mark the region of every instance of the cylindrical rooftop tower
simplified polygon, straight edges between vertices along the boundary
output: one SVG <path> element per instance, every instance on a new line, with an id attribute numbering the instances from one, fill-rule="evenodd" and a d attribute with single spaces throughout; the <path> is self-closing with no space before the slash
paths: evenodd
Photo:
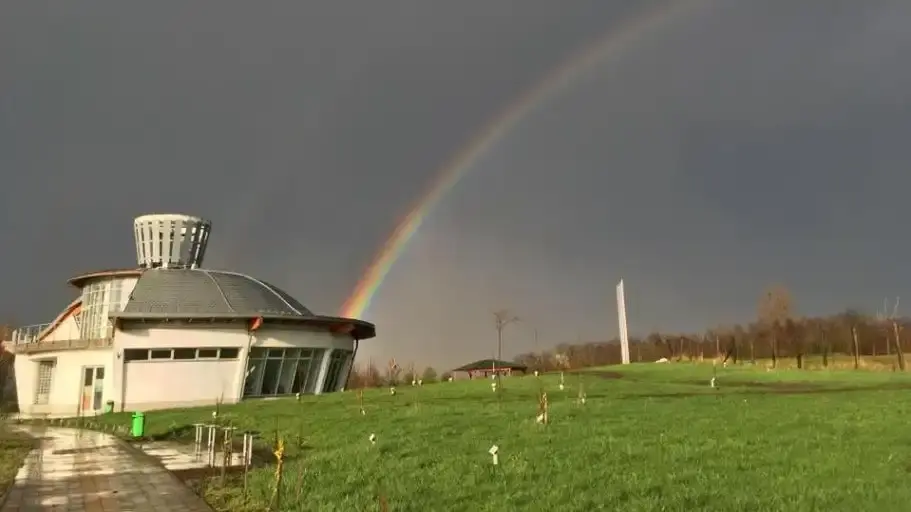
<path id="1" fill-rule="evenodd" d="M 202 265 L 203 260 L 211 228 L 211 222 L 198 217 L 180 214 L 151 214 L 134 218 L 134 232 L 137 254 L 137 260 L 140 268 L 196 268 Z"/>

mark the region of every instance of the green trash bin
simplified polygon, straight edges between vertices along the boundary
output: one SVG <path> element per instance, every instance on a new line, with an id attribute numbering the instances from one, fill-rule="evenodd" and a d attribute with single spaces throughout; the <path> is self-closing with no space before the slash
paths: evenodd
<path id="1" fill-rule="evenodd" d="M 107 401 L 105 404 L 104 411 L 102 411 L 106 414 L 111 414 L 114 410 L 114 405 L 115 405 L 114 401 Z"/>
<path id="2" fill-rule="evenodd" d="M 132 422 L 131 435 L 136 438 L 143 437 L 144 433 L 145 421 L 145 417 L 143 412 L 134 412 L 132 415 Z"/>

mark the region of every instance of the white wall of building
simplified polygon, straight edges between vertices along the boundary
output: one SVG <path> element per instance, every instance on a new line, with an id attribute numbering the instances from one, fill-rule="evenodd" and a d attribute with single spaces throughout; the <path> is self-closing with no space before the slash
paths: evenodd
<path id="1" fill-rule="evenodd" d="M 237 369 L 242 367 L 242 361 L 238 359 L 225 361 L 206 361 L 198 360 L 176 361 L 136 361 L 123 363 L 124 390 L 123 409 L 130 411 L 143 411 L 166 408 L 203 406 L 219 402 L 232 403 L 238 400 L 236 392 Z"/>
<path id="2" fill-rule="evenodd" d="M 115 388 L 111 375 L 114 364 L 112 351 L 108 349 L 96 350 L 69 349 L 37 354 L 17 354 L 14 362 L 17 390 L 17 396 L 20 412 L 24 416 L 45 416 L 49 417 L 76 416 L 80 413 L 83 385 L 83 371 L 85 367 L 105 367 L 105 377 L 103 383 L 103 401 L 114 400 Z M 38 385 L 38 373 L 39 361 L 52 360 L 56 362 L 52 375 L 47 404 L 35 404 Z M 81 411 L 88 416 L 94 411 Z"/>
<path id="3" fill-rule="evenodd" d="M 307 327 L 272 327 L 267 324 L 251 335 L 246 329 L 246 322 L 221 327 L 205 323 L 195 324 L 190 323 L 141 327 L 133 323 L 124 330 L 118 330 L 114 339 L 114 347 L 117 357 L 113 375 L 117 389 L 122 389 L 122 397 L 117 398 L 118 408 L 128 410 L 141 410 L 208 405 L 220 400 L 224 403 L 234 403 L 242 398 L 250 347 L 269 348 L 312 348 L 325 349 L 316 391 L 322 391 L 332 349 L 353 351 L 353 339 L 347 335 L 339 335 Z M 173 360 L 123 361 L 124 350 L 147 348 L 238 348 L 238 359 L 212 361 L 196 360 Z"/>
<path id="4" fill-rule="evenodd" d="M 272 327 L 267 324 L 262 328 L 254 332 L 253 346 L 262 347 L 299 347 L 353 350 L 353 339 L 350 335 L 334 334 L 326 331 L 303 327 L 298 328 L 278 327 Z"/>
<path id="5" fill-rule="evenodd" d="M 164 326 L 140 327 L 134 324 L 126 329 L 117 331 L 114 340 L 114 349 L 117 354 L 117 363 L 114 372 L 114 381 L 123 394 L 118 401 L 121 409 L 142 411 L 165 408 L 198 406 L 212 404 L 221 399 L 225 403 L 233 403 L 239 400 L 243 384 L 245 355 L 249 337 L 244 322 L 232 327 L 217 327 L 207 323 Z M 154 360 L 125 362 L 123 356 L 125 350 L 152 348 L 236 348 L 239 352 L 238 359 L 213 361 L 205 360 Z"/>
<path id="6" fill-rule="evenodd" d="M 168 325 L 145 324 L 152 327 L 140 327 L 144 324 L 135 324 L 129 325 L 124 329 L 118 329 L 115 336 L 114 345 L 115 349 L 123 350 L 127 348 L 194 347 L 246 347 L 250 340 L 245 323 L 238 323 L 233 327 L 220 327 L 207 323 L 172 324 Z"/>
<path id="7" fill-rule="evenodd" d="M 21 413 L 26 416 L 74 416 L 80 413 L 83 385 L 84 368 L 88 366 L 104 366 L 103 401 L 113 401 L 115 410 L 148 410 L 209 405 L 219 401 L 232 404 L 242 398 L 250 348 L 282 348 L 321 349 L 319 377 L 315 389 L 318 394 L 323 390 L 333 353 L 353 351 L 353 339 L 347 335 L 339 335 L 307 327 L 272 327 L 267 324 L 252 334 L 248 333 L 245 323 L 221 326 L 201 322 L 201 324 L 128 324 L 125 329 L 115 331 L 112 349 L 69 349 L 37 354 L 17 354 L 15 366 L 18 399 Z M 178 360 L 175 353 L 168 359 L 150 359 L 141 361 L 126 361 L 125 351 L 152 349 L 209 349 L 229 349 L 227 358 L 202 358 Z M 38 381 L 39 360 L 56 360 L 47 404 L 35 404 Z M 71 317 L 64 320 L 56 331 L 63 333 L 75 328 L 75 320 Z M 51 333 L 48 340 L 57 339 L 57 333 Z M 340 382 L 333 390 L 339 389 L 345 382 Z M 344 374 L 348 365 L 342 365 Z M 94 414 L 93 410 L 81 414 Z M 231 350 L 236 349 L 236 358 Z"/>
<path id="8" fill-rule="evenodd" d="M 80 335 L 79 325 L 74 314 L 68 314 L 64 319 L 41 340 L 43 342 L 64 341 L 80 339 L 79 333 Z"/>

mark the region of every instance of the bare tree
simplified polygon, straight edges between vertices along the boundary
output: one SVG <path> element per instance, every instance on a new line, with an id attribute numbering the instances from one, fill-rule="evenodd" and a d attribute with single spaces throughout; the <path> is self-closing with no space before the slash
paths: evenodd
<path id="1" fill-rule="evenodd" d="M 738 324 L 733 329 L 731 334 L 732 338 L 733 348 L 733 361 L 735 364 L 739 361 L 742 365 L 742 360 L 740 352 L 743 342 L 746 337 L 746 333 L 743 327 Z"/>
<path id="2" fill-rule="evenodd" d="M 805 322 L 803 319 L 795 320 L 788 317 L 785 321 L 783 331 L 789 344 L 793 347 L 793 351 L 796 358 L 797 368 L 804 369 L 805 343 Z"/>
<path id="3" fill-rule="evenodd" d="M 886 298 L 883 302 L 883 310 L 876 312 L 876 321 L 884 326 L 888 326 L 889 322 L 889 314 L 888 299 Z M 887 332 L 885 338 L 885 345 L 886 355 L 891 355 L 891 350 L 890 333 Z M 897 302 L 893 311 L 893 316 L 897 309 Z"/>
<path id="4" fill-rule="evenodd" d="M 717 327 L 706 330 L 702 337 L 702 345 L 714 344 L 715 351 L 714 358 L 716 359 L 721 357 L 721 353 L 720 336 L 719 332 L 721 331 L 721 327 Z"/>
<path id="5" fill-rule="evenodd" d="M 901 371 L 905 371 L 905 363 L 904 359 L 900 333 L 901 333 L 902 327 L 898 317 L 898 310 L 900 298 L 896 297 L 892 311 L 888 313 L 888 300 L 884 301 L 884 309 L 882 313 L 877 315 L 879 321 L 884 327 L 886 331 L 885 336 L 887 344 L 887 355 L 890 339 L 894 344 L 892 345 L 896 354 L 898 367 Z"/>
<path id="6" fill-rule="evenodd" d="M 509 325 L 519 321 L 519 317 L 512 314 L 509 310 L 503 309 L 493 312 L 495 327 L 497 331 L 497 362 L 502 361 L 502 338 L 503 330 Z M 498 393 L 501 389 L 501 371 L 494 367 Z"/>
<path id="7" fill-rule="evenodd" d="M 815 337 L 817 349 L 822 353 L 822 363 L 824 368 L 827 368 L 829 364 L 829 354 L 831 350 L 830 345 L 829 334 L 826 321 L 817 318 L 817 319 L 810 320 L 807 329 L 807 335 Z"/>
<path id="8" fill-rule="evenodd" d="M 773 368 L 777 366 L 779 342 L 785 321 L 793 315 L 793 306 L 790 292 L 784 285 L 776 284 L 768 288 L 761 296 L 758 306 L 758 319 L 761 326 L 768 332 Z"/>
<path id="9" fill-rule="evenodd" d="M 854 361 L 854 369 L 859 369 L 860 365 L 859 360 L 860 362 L 860 337 L 859 328 L 863 321 L 863 315 L 856 310 L 848 309 L 841 314 L 840 317 L 842 323 L 849 331 L 851 336 L 852 348 L 851 348 Z"/>
<path id="10" fill-rule="evenodd" d="M 757 340 L 761 339 L 763 333 L 761 328 L 758 323 L 753 323 L 749 325 L 749 336 L 748 334 L 750 353 L 750 361 L 752 365 L 756 365 L 756 359 L 755 344 Z"/>
<path id="11" fill-rule="evenodd" d="M 675 336 L 677 343 L 677 352 L 676 361 L 681 362 L 684 354 L 684 348 L 686 340 L 686 336 L 682 334 L 679 334 Z"/>

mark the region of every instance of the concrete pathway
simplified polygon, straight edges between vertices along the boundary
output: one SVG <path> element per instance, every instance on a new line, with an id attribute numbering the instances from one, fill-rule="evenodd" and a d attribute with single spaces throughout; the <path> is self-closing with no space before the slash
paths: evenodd
<path id="1" fill-rule="evenodd" d="M 180 474 L 185 471 L 192 472 L 196 470 L 209 470 L 213 475 L 218 473 L 224 462 L 224 456 L 221 450 L 213 454 L 211 462 L 204 446 L 201 451 L 197 451 L 192 445 L 170 441 L 155 441 L 142 444 L 141 448 L 143 452 L 156 459 L 169 471 L 175 474 Z M 232 469 L 242 468 L 243 462 L 243 457 L 241 453 L 232 453 L 228 461 L 228 466 Z"/>
<path id="2" fill-rule="evenodd" d="M 103 433 L 63 428 L 23 427 L 23 430 L 41 440 L 40 448 L 32 451 L 21 468 L 0 512 L 64 511 L 69 512 L 124 512 L 128 511 L 211 512 L 210 508 L 196 495 L 163 467 L 150 458 L 136 453 L 113 437 Z"/>

